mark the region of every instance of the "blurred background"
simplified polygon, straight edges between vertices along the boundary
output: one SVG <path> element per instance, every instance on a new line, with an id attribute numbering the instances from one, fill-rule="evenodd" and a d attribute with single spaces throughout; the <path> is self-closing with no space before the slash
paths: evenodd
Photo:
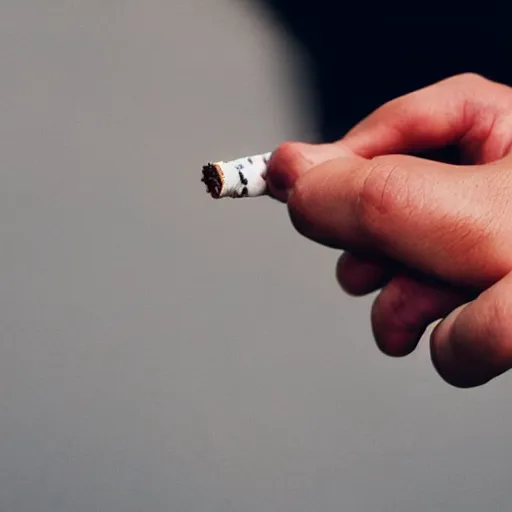
<path id="1" fill-rule="evenodd" d="M 343 6 L 318 0 L 308 8 L 307 2 L 211 0 L 104 0 L 72 1 L 0 0 L 0 512 L 313 512 L 510 511 L 512 463 L 510 392 L 512 373 L 476 390 L 460 391 L 445 385 L 432 369 L 426 342 L 409 358 L 395 361 L 380 354 L 371 337 L 369 314 L 372 297 L 354 300 L 340 292 L 333 276 L 337 252 L 309 243 L 293 231 L 285 207 L 268 199 L 212 201 L 199 181 L 202 164 L 271 150 L 285 139 L 326 140 L 340 136 L 352 123 L 387 99 L 460 71 L 478 71 L 504 81 L 510 50 L 496 17 L 444 19 L 348 19 Z M 482 41 L 497 49 L 493 54 L 482 52 Z"/>

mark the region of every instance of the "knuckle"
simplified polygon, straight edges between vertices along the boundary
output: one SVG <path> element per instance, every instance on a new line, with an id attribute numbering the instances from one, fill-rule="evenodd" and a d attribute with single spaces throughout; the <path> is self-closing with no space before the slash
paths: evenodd
<path id="1" fill-rule="evenodd" d="M 395 220 L 402 219 L 410 216 L 413 205 L 411 194 L 411 184 L 410 173 L 394 159 L 389 159 L 385 157 L 376 157 L 370 161 L 363 173 L 362 183 L 359 189 L 359 195 L 357 199 L 356 213 L 362 228 L 370 236 L 378 238 L 384 234 L 383 230 L 392 225 Z"/>
<path id="2" fill-rule="evenodd" d="M 453 76 L 444 80 L 445 83 L 459 87 L 460 86 L 469 86 L 476 85 L 484 83 L 489 83 L 490 81 L 482 75 L 474 72 L 465 72 Z"/>

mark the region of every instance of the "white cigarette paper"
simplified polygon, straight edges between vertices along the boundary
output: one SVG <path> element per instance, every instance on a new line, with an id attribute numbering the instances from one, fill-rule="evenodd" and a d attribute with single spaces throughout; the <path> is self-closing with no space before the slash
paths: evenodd
<path id="1" fill-rule="evenodd" d="M 218 199 L 228 197 L 234 198 L 249 197 L 256 197 L 266 195 L 267 191 L 267 184 L 265 178 L 269 161 L 272 153 L 263 154 L 242 158 L 226 162 L 222 161 L 208 164 L 203 167 L 203 176 L 202 180 L 205 184 L 208 192 L 213 198 Z"/>

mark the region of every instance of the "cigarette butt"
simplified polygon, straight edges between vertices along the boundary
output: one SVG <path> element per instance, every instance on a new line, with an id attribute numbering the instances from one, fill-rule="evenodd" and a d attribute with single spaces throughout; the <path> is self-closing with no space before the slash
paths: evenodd
<path id="1" fill-rule="evenodd" d="M 202 170 L 202 182 L 206 184 L 207 191 L 213 198 L 218 199 L 228 197 L 234 198 L 249 197 L 256 197 L 266 195 L 267 191 L 267 184 L 265 178 L 271 153 L 262 154 L 226 162 L 222 161 L 205 165 Z"/>

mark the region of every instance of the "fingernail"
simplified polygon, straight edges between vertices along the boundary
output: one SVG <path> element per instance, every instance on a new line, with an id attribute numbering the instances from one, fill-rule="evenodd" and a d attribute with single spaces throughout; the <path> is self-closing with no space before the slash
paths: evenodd
<path id="1" fill-rule="evenodd" d="M 318 165 L 322 163 L 336 158 L 353 156 L 353 153 L 339 144 L 304 144 L 300 143 L 298 149 L 305 160 L 312 166 Z"/>
<path id="2" fill-rule="evenodd" d="M 279 147 L 272 155 L 269 161 L 268 181 L 273 194 L 282 200 L 286 200 L 290 190 L 294 187 L 295 183 L 301 174 L 322 163 L 338 157 L 343 157 L 352 156 L 352 152 L 338 145 L 328 144 L 286 143 Z"/>

